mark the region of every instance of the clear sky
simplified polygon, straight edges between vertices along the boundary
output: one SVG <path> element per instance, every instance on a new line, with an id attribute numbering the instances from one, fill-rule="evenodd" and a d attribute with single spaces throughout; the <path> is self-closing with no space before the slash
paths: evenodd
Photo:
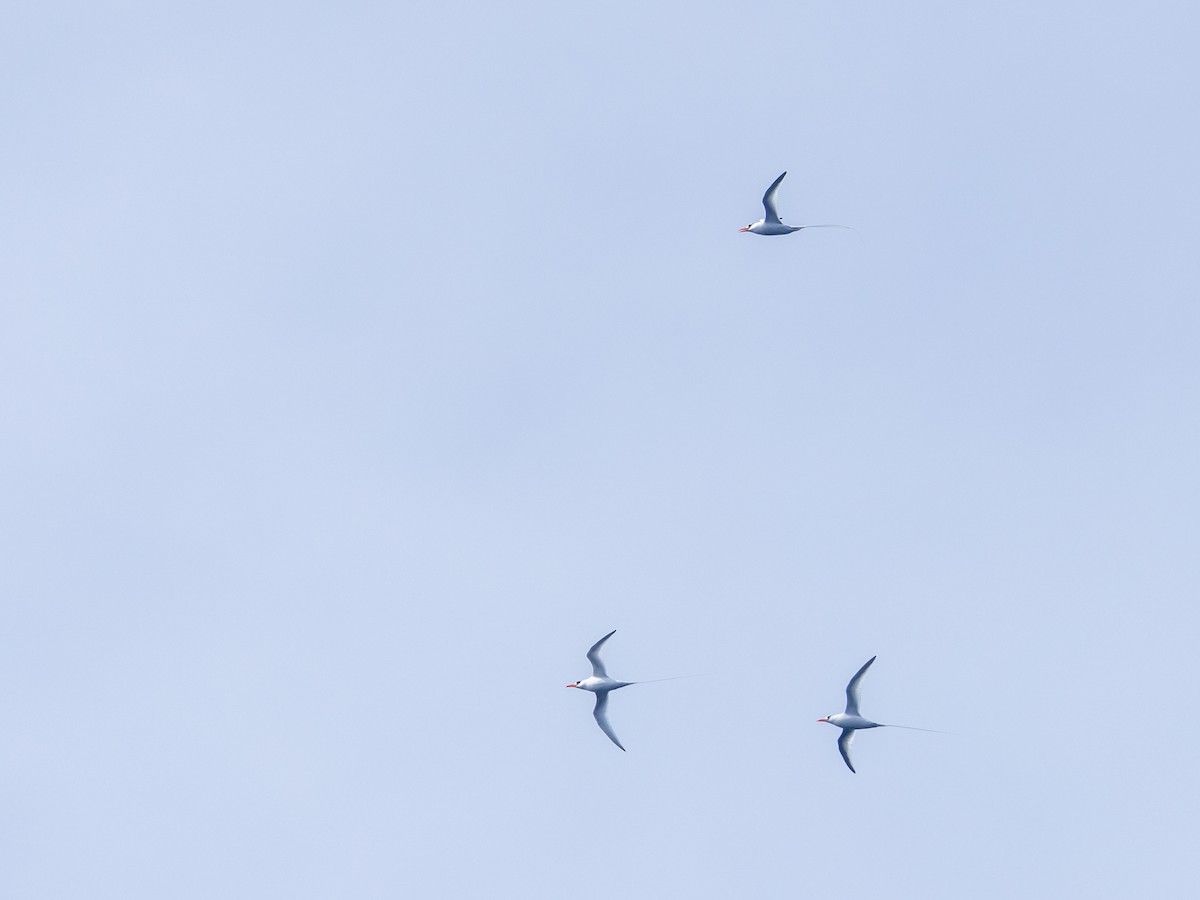
<path id="1" fill-rule="evenodd" d="M 825 897 L 954 898 L 1188 896 L 1197 881 L 1200 476 L 1199 9 L 1190 2 L 318 3 L 12 2 L 0 14 L 0 890 L 4 898 L 456 898 L 626 900 Z M 616 678 L 701 677 L 623 689 L 609 705 L 623 754 L 594 726 L 590 698 L 562 686 L 588 674 L 585 649 L 613 627 L 607 662 Z M 835 729 L 814 720 L 842 708 L 846 679 L 878 653 L 862 688 L 865 715 L 954 735 L 883 729 L 858 736 L 854 776 L 837 757 Z M 779 204 L 786 221 L 854 224 L 771 239 L 742 234 L 767 185 L 786 168 Z"/>

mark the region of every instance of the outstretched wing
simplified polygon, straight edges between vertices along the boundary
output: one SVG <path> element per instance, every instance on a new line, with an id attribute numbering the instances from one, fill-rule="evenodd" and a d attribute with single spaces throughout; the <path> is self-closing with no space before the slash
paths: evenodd
<path id="1" fill-rule="evenodd" d="M 850 749 L 855 732 L 853 729 L 843 729 L 842 733 L 838 740 L 838 746 L 840 754 L 851 772 L 856 774 L 856 771 L 851 761 L 850 753 Z"/>
<path id="2" fill-rule="evenodd" d="M 763 204 L 765 213 L 764 218 L 765 223 L 770 224 L 780 224 L 781 222 L 777 212 L 776 203 L 776 195 L 780 184 L 787 173 L 786 171 L 775 180 L 767 190 L 763 197 Z"/>
<path id="3" fill-rule="evenodd" d="M 592 666 L 594 677 L 607 677 L 607 673 L 604 665 L 599 655 L 599 651 L 603 644 L 615 633 L 614 629 L 595 643 L 588 651 L 587 657 Z"/>
<path id="4" fill-rule="evenodd" d="M 617 737 L 608 720 L 607 713 L 608 697 L 610 692 L 605 691 L 596 693 L 596 701 L 594 709 L 594 716 L 599 726 L 615 745 L 624 751 L 625 749 Z"/>
<path id="5" fill-rule="evenodd" d="M 874 656 L 860 668 L 847 685 L 846 692 L 847 702 L 845 712 L 849 715 L 859 716 L 859 700 L 858 689 L 859 683 L 865 673 L 875 660 Z"/>

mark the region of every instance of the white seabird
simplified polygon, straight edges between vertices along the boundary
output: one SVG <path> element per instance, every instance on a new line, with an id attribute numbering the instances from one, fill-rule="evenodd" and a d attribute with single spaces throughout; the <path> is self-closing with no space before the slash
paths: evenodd
<path id="1" fill-rule="evenodd" d="M 783 223 L 778 214 L 776 204 L 776 197 L 780 184 L 788 172 L 784 171 L 769 187 L 763 197 L 764 218 L 740 229 L 739 232 L 747 232 L 759 235 L 769 236 L 789 234 L 806 228 L 821 227 L 836 227 L 854 230 L 851 226 L 832 224 L 790 226 Z"/>
<path id="2" fill-rule="evenodd" d="M 891 727 L 939 733 L 931 729 L 919 728 L 912 726 L 878 723 L 862 717 L 859 713 L 859 703 L 858 686 L 863 676 L 877 657 L 873 656 L 857 671 L 846 687 L 846 708 L 844 713 L 833 714 L 816 721 L 831 724 L 843 729 L 838 741 L 839 752 L 852 773 L 857 773 L 851 760 L 849 751 L 855 732 L 859 730 L 881 727 Z"/>

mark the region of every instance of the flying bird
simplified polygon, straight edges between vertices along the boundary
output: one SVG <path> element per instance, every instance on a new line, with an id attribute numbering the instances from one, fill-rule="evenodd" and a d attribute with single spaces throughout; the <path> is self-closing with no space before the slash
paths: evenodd
<path id="1" fill-rule="evenodd" d="M 595 693 L 596 699 L 593 714 L 600 728 L 614 744 L 624 751 L 625 749 L 609 723 L 607 714 L 608 698 L 611 692 L 629 685 L 648 682 L 626 682 L 614 680 L 608 676 L 605 666 L 599 655 L 600 649 L 615 632 L 615 629 L 597 641 L 588 651 L 587 657 L 592 666 L 592 676 L 566 685 L 567 688 L 576 688 Z M 652 679 L 652 681 L 675 680 L 673 679 Z"/>
<path id="2" fill-rule="evenodd" d="M 740 229 L 738 231 L 768 236 L 789 234 L 806 228 L 819 227 L 836 227 L 854 230 L 851 226 L 830 224 L 790 226 L 783 223 L 778 214 L 776 204 L 776 197 L 780 184 L 788 172 L 784 171 L 769 187 L 763 197 L 764 218 Z"/>
<path id="3" fill-rule="evenodd" d="M 608 720 L 607 711 L 609 693 L 613 691 L 637 682 L 620 682 L 609 677 L 599 653 L 602 646 L 615 633 L 615 629 L 596 642 L 587 653 L 587 657 L 592 666 L 592 676 L 566 685 L 567 688 L 577 688 L 594 693 L 596 698 L 593 714 L 600 728 L 616 746 L 625 751 Z"/>
<path id="4" fill-rule="evenodd" d="M 858 685 L 864 675 L 877 657 L 872 656 L 856 673 L 846 687 L 846 708 L 844 713 L 835 714 L 816 720 L 841 727 L 842 732 L 838 740 L 838 747 L 842 757 L 852 773 L 856 773 L 850 757 L 850 747 L 856 730 L 882 727 L 880 723 L 873 722 L 860 716 L 859 711 Z"/>
<path id="5" fill-rule="evenodd" d="M 902 725 L 888 725 L 869 720 L 859 715 L 859 701 L 858 686 L 865 673 L 875 660 L 873 655 L 855 674 L 846 687 L 846 708 L 844 713 L 833 714 L 816 721 L 832 724 L 841 728 L 842 732 L 838 740 L 839 753 L 852 773 L 856 773 L 850 757 L 850 748 L 856 731 L 866 729 L 881 727 L 895 727 L 909 730 L 930 731 L 934 730 Z"/>

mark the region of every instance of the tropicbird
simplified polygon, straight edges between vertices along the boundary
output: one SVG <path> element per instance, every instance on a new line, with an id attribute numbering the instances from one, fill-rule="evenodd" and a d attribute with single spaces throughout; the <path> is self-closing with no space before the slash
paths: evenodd
<path id="1" fill-rule="evenodd" d="M 790 226 L 783 223 L 778 214 L 776 204 L 776 197 L 780 184 L 788 172 L 784 171 L 769 187 L 763 197 L 764 218 L 740 229 L 739 232 L 747 232 L 759 235 L 769 236 L 789 234 L 806 228 L 819 227 L 836 227 L 854 230 L 851 226 L 830 224 Z"/>

